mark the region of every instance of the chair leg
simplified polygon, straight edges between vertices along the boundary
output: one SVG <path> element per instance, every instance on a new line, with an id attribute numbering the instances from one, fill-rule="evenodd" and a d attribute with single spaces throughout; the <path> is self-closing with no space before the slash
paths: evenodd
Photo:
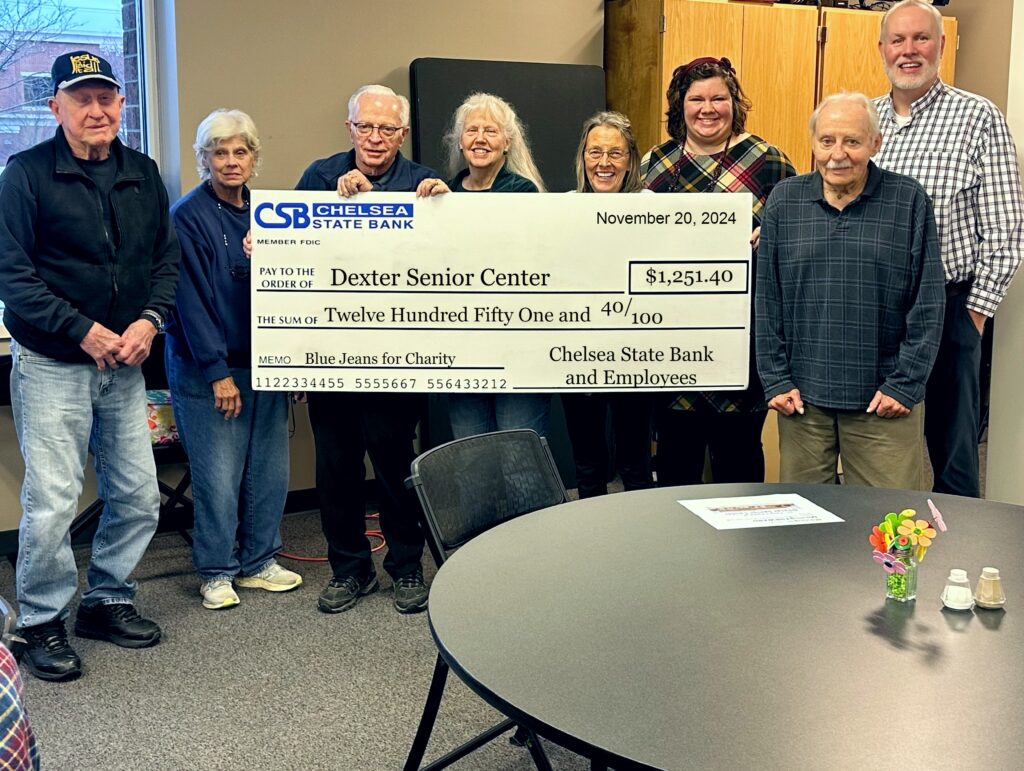
<path id="1" fill-rule="evenodd" d="M 445 661 L 438 655 L 420 722 L 404 767 L 404 771 L 416 771 L 420 766 L 435 723 L 441 700 L 446 683 L 449 667 Z"/>
<path id="2" fill-rule="evenodd" d="M 465 757 L 491 741 L 498 736 L 512 729 L 515 725 L 511 719 L 505 719 L 460 746 L 428 764 L 421 767 L 419 771 L 442 771 L 461 759 Z"/>
<path id="3" fill-rule="evenodd" d="M 437 716 L 446 683 L 449 667 L 442 658 L 438 655 L 420 722 L 405 764 L 404 771 L 420 771 L 422 762 Z M 513 721 L 506 719 L 449 753 L 428 765 L 426 769 L 440 769 L 445 768 L 514 726 Z M 514 743 L 527 747 L 539 771 L 554 771 L 536 733 L 522 726 L 516 726 L 516 736 L 509 739 Z"/>
<path id="4" fill-rule="evenodd" d="M 188 530 L 188 523 L 182 520 L 193 517 L 194 513 L 192 501 L 185 495 L 191 483 L 190 467 L 186 467 L 184 474 L 176 486 L 172 487 L 164 482 L 159 480 L 160 493 L 168 498 L 166 502 L 162 502 L 160 508 L 161 520 L 166 515 L 168 520 L 174 522 L 177 531 L 186 543 L 190 546 L 194 545 L 193 539 Z"/>

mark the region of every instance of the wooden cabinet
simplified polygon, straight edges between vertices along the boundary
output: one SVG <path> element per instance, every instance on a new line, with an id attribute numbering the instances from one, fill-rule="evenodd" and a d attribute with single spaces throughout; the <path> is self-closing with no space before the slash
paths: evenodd
<path id="1" fill-rule="evenodd" d="M 803 5 L 726 2 L 722 0 L 606 0 L 605 58 L 608 105 L 630 116 L 642 152 L 667 139 L 665 94 L 675 66 L 701 56 L 729 57 L 736 69 L 741 83 L 753 106 L 748 118 L 747 129 L 782 148 L 801 172 L 810 170 L 810 146 L 806 121 L 820 97 L 842 90 L 861 91 L 873 97 L 889 90 L 877 48 L 881 13 Z M 952 84 L 956 57 L 956 18 L 946 17 L 943 24 L 947 42 L 941 69 L 942 80 Z"/>

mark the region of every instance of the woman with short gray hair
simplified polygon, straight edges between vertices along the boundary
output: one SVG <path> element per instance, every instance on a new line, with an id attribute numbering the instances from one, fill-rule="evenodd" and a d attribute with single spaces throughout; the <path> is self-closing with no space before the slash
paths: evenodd
<path id="1" fill-rule="evenodd" d="M 253 390 L 251 381 L 250 268 L 242 243 L 249 228 L 249 182 L 260 162 L 260 139 L 252 119 L 243 111 L 218 109 L 199 123 L 194 147 L 201 184 L 176 203 L 171 210 L 183 254 L 174 314 L 168 330 L 165 360 L 177 426 L 190 461 L 195 518 L 193 560 L 201 581 L 200 591 L 205 609 L 224 609 L 240 603 L 233 585 L 277 592 L 298 588 L 303 578 L 277 564 L 274 558 L 281 546 L 280 524 L 288 488 L 288 394 Z"/>

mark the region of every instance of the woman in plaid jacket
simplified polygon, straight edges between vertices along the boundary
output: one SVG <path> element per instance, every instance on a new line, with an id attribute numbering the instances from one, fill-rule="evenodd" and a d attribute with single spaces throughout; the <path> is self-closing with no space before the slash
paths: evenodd
<path id="1" fill-rule="evenodd" d="M 648 152 L 640 163 L 645 187 L 656 192 L 749 192 L 753 194 L 752 239 L 755 251 L 762 207 L 776 183 L 797 173 L 784 152 L 744 129 L 749 105 L 729 60 L 703 57 L 676 68 L 668 90 L 668 131 L 671 139 Z M 736 392 L 690 392 L 673 395 L 667 404 L 656 409 L 657 451 L 657 473 L 659 486 L 701 483 L 706 451 L 710 452 L 712 475 L 716 483 L 764 481 L 764 458 L 760 435 L 767 412 L 755 365 L 753 338 L 751 339 L 748 389 Z"/>

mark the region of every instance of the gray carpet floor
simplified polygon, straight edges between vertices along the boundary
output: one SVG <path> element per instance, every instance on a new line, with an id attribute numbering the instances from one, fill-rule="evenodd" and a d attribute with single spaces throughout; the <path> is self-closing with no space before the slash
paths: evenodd
<path id="1" fill-rule="evenodd" d="M 71 637 L 84 662 L 84 677 L 69 683 L 45 683 L 26 673 L 24 697 L 46 770 L 155 771 L 273 769 L 335 769 L 355 771 L 402 768 L 420 716 L 436 655 L 425 614 L 403 616 L 392 608 L 391 583 L 374 555 L 383 588 L 346 613 L 329 615 L 316 610 L 316 595 L 331 576 L 326 563 L 280 562 L 304 575 L 304 585 L 292 592 L 279 594 L 239 589 L 241 605 L 224 611 L 203 610 L 187 544 L 174 533 L 156 536 L 137 570 L 139 610 L 163 625 L 164 641 L 149 650 L 126 650 L 101 642 Z M 501 719 L 452 674 L 426 757 L 432 760 Z M 499 738 L 452 768 L 508 771 L 534 768 L 527 751 Z M 317 512 L 287 516 L 282 524 L 285 551 L 318 557 L 325 551 Z M 555 769 L 587 769 L 589 764 L 574 754 L 545 743 Z M 14 598 L 13 571 L 5 561 L 0 567 L 0 595 Z M 80 567 L 87 563 L 88 549 L 75 550 Z M 430 557 L 424 558 L 428 582 L 434 571 Z"/>

